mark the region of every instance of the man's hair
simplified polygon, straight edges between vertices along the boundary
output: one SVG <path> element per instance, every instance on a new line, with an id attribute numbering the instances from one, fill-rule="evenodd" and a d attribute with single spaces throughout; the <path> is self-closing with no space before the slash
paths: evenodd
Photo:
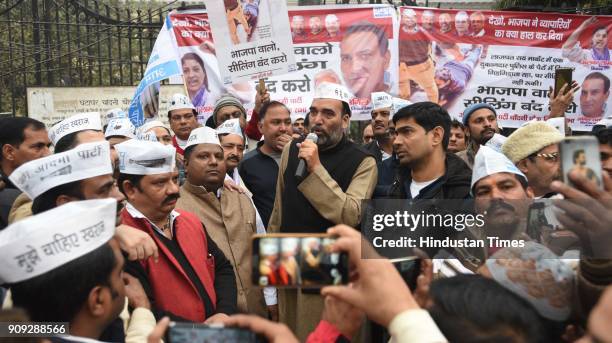
<path id="1" fill-rule="evenodd" d="M 353 24 L 346 30 L 343 40 L 352 34 L 356 33 L 365 32 L 369 32 L 373 33 L 376 37 L 378 42 L 379 51 L 382 56 L 388 51 L 389 41 L 387 34 L 385 30 L 382 26 L 378 26 L 368 21 L 360 21 Z"/>
<path id="2" fill-rule="evenodd" d="M 283 107 L 290 114 L 291 112 L 289 108 L 284 104 L 283 103 L 278 101 L 272 100 L 262 105 L 261 110 L 260 108 L 260 113 L 258 113 L 260 122 L 261 121 L 263 121 L 267 113 L 270 108 L 279 107 Z"/>
<path id="3" fill-rule="evenodd" d="M 71 133 L 63 137 L 55 144 L 54 149 L 54 153 L 60 153 L 72 149 L 78 145 L 78 141 L 77 137 L 79 133 L 89 131 L 101 132 L 97 130 L 91 130 L 87 129 L 89 130 L 83 130 Z"/>
<path id="4" fill-rule="evenodd" d="M 29 128 L 35 131 L 46 129 L 44 123 L 28 117 L 9 117 L 0 119 L 0 150 L 6 143 L 18 147 L 25 139 L 25 130 Z M 0 153 L 0 161 L 3 159 L 2 153 Z"/>
<path id="5" fill-rule="evenodd" d="M 595 133 L 596 138 L 598 139 L 599 143 L 600 144 L 604 145 L 605 144 L 612 146 L 612 127 L 611 127 L 599 130 Z"/>
<path id="6" fill-rule="evenodd" d="M 428 311 L 445 337 L 451 342 L 545 342 L 547 334 L 542 320 L 534 308 L 525 300 L 505 288 L 492 279 L 488 279 L 478 275 L 459 275 L 454 277 L 435 280 L 431 285 L 429 293 L 434 304 Z"/>
<path id="7" fill-rule="evenodd" d="M 451 123 L 451 127 L 453 128 L 457 128 L 461 129 L 465 131 L 465 126 L 460 122 L 456 119 L 452 119 Z"/>
<path id="8" fill-rule="evenodd" d="M 127 197 L 124 190 L 123 185 L 124 181 L 129 181 L 135 187 L 140 191 L 142 191 L 141 187 L 140 182 L 144 176 L 145 175 L 140 175 L 130 174 L 120 173 L 117 180 L 119 190 Z"/>
<path id="9" fill-rule="evenodd" d="M 604 93 L 608 92 L 610 88 L 610 79 L 605 75 L 600 72 L 592 72 L 585 77 L 584 81 L 596 79 L 599 79 L 603 81 L 604 85 Z"/>
<path id="10" fill-rule="evenodd" d="M 32 213 L 35 215 L 47 211 L 56 207 L 56 200 L 60 195 L 64 195 L 77 198 L 77 199 L 84 200 L 84 196 L 81 189 L 81 183 L 82 179 L 77 181 L 75 181 L 57 186 L 46 191 L 35 198 L 32 203 Z"/>
<path id="11" fill-rule="evenodd" d="M 577 163 L 576 162 L 578 158 L 581 154 L 585 154 L 585 150 L 583 149 L 577 149 L 579 150 L 575 150 L 573 154 L 573 163 Z"/>
<path id="12" fill-rule="evenodd" d="M 92 289 L 101 285 L 110 287 L 110 276 L 117 263 L 114 253 L 110 245 L 106 243 L 93 251 L 57 268 L 36 277 L 11 285 L 12 298 L 16 307 L 24 308 L 28 313 L 31 320 L 37 322 L 71 322 L 85 304 Z"/>
<path id="13" fill-rule="evenodd" d="M 393 120 L 395 126 L 399 120 L 413 118 L 416 123 L 422 127 L 428 132 L 438 126 L 443 127 L 444 133 L 442 144 L 442 148 L 446 151 L 450 136 L 451 119 L 447 111 L 437 104 L 430 102 L 418 102 L 402 108 L 394 115 Z"/>

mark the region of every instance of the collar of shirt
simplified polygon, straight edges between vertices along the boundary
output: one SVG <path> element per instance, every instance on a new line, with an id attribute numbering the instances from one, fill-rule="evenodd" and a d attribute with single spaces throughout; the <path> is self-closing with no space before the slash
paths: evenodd
<path id="1" fill-rule="evenodd" d="M 382 158 L 383 161 L 391 157 L 391 154 L 386 153 L 381 147 L 380 149 L 380 144 L 379 146 L 378 141 L 375 140 L 377 146 L 381 152 Z"/>
<path id="2" fill-rule="evenodd" d="M 177 144 L 183 149 L 185 148 L 188 142 L 187 140 L 182 140 L 177 136 L 175 136 Z"/>
<path id="3" fill-rule="evenodd" d="M 137 209 L 132 205 L 128 202 L 127 201 L 125 208 L 130 215 L 134 218 L 143 218 L 147 220 L 157 232 L 163 235 L 163 230 L 162 230 L 158 227 L 149 219 Z M 173 228 L 175 219 L 181 214 L 173 209 L 170 215 L 170 228 L 172 235 L 174 235 Z"/>

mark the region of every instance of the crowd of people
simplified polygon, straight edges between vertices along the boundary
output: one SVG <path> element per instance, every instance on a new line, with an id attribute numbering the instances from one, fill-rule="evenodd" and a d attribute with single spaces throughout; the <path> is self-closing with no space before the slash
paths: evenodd
<path id="1" fill-rule="evenodd" d="M 612 341 L 612 255 L 612 119 L 609 115 L 586 134 L 597 138 L 602 170 L 591 174 L 571 171 L 563 183 L 559 146 L 570 133 L 547 122 L 530 121 L 510 134 L 499 126 L 496 109 L 487 104 L 475 104 L 465 110 L 461 121 L 452 119 L 444 108 L 433 102 L 407 103 L 382 92 L 372 93 L 372 120 L 360 138 L 349 135 L 351 93 L 341 85 L 323 82 L 316 88 L 308 115 L 291 120 L 290 109 L 259 88 L 250 119 L 240 100 L 228 94 L 217 99 L 213 114 L 203 127 L 198 121 L 196 108 L 185 94 L 173 94 L 167 116 L 169 127 L 156 119 L 136 128 L 121 109 L 111 110 L 104 119 L 95 113 L 73 115 L 47 129 L 43 123 L 25 116 L 0 119 L 0 215 L 0 299 L 3 304 L 0 322 L 69 322 L 70 332 L 52 339 L 67 342 L 158 342 L 163 339 L 170 321 L 213 324 L 245 328 L 266 337 L 270 342 L 340 342 L 353 341 L 440 342 L 491 342 Z M 484 232 L 466 230 L 448 233 L 453 239 L 483 234 L 501 239 L 523 238 L 524 246 L 476 249 L 425 249 L 416 252 L 415 282 L 407 282 L 390 259 L 384 258 L 361 233 L 367 199 L 428 200 L 460 200 L 471 204 L 485 219 Z M 299 252 L 306 260 L 320 250 L 348 253 L 350 283 L 313 289 L 260 287 L 251 279 L 251 236 L 273 233 L 329 234 L 337 239 L 309 242 Z M 556 217 L 562 230 L 532 234 L 527 224 L 531 199 L 560 199 Z M 279 262 L 285 270 L 271 284 L 294 284 L 297 278 L 307 278 L 296 270 L 297 240 L 261 252 L 283 261 L 261 261 L 259 270 Z M 551 95 L 551 117 L 563 120 L 568 94 Z M 479 18 L 454 18 L 458 31 L 460 22 Z M 585 153 L 573 162 L 580 165 Z M 565 85 L 573 93 L 579 87 Z M 311 20 L 310 27 L 323 25 Z"/>

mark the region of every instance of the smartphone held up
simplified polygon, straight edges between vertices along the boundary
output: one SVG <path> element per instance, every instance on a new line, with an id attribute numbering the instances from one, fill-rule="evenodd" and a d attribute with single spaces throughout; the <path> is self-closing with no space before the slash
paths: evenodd
<path id="1" fill-rule="evenodd" d="M 331 248 L 336 238 L 323 234 L 269 234 L 267 235 L 254 235 L 252 243 L 252 281 L 254 285 L 263 286 L 315 288 L 329 285 L 348 284 L 348 256 L 344 253 L 332 252 Z"/>

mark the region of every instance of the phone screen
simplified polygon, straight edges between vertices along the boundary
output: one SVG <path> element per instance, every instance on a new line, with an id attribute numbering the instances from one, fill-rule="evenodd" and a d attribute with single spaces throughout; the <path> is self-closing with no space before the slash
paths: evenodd
<path id="1" fill-rule="evenodd" d="M 173 343 L 193 343 L 216 342 L 247 342 L 259 342 L 254 332 L 245 329 L 210 326 L 203 324 L 183 323 L 171 322 L 166 337 L 168 342 Z"/>
<path id="2" fill-rule="evenodd" d="M 557 96 L 561 88 L 566 84 L 568 84 L 568 87 L 571 87 L 572 81 L 572 77 L 573 69 L 571 68 L 557 68 L 555 71 L 555 79 L 554 96 Z M 570 90 L 566 89 L 566 92 Z"/>
<path id="3" fill-rule="evenodd" d="M 564 139 L 560 144 L 561 166 L 561 170 L 564 182 L 574 187 L 574 185 L 569 178 L 569 174 L 574 172 L 595 183 L 601 189 L 603 188 L 602 179 L 602 168 L 598 142 L 594 136 L 575 136 Z"/>
<path id="4" fill-rule="evenodd" d="M 331 252 L 330 249 L 336 238 L 323 235 L 268 235 L 265 237 L 257 236 L 253 238 L 252 275 L 253 284 L 260 286 L 293 287 L 315 288 L 329 285 L 348 284 L 348 257 L 346 253 Z"/>

